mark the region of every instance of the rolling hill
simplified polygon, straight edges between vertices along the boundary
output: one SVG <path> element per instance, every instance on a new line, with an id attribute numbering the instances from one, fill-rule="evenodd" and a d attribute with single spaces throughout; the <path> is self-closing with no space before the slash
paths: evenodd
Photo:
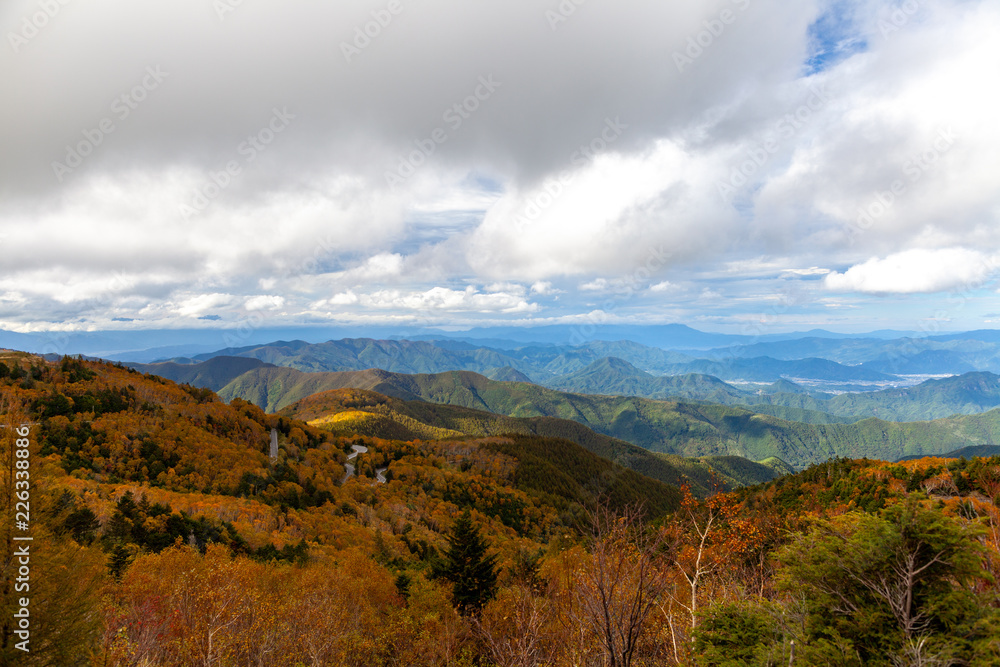
<path id="1" fill-rule="evenodd" d="M 823 412 L 841 416 L 860 418 L 874 416 L 893 421 L 914 421 L 940 418 L 954 415 L 982 413 L 1000 406 L 1000 376 L 987 372 L 971 372 L 960 376 L 928 380 L 912 387 L 902 388 L 890 388 L 874 392 L 846 393 L 826 398 L 821 395 L 797 395 L 781 394 L 760 396 L 760 402 Z"/>
<path id="2" fill-rule="evenodd" d="M 411 469 L 414 458 L 428 458 L 428 466 L 448 467 L 456 489 L 463 485 L 466 469 L 445 464 L 442 451 L 484 452 L 475 467 L 490 467 L 489 452 L 502 452 L 509 460 L 495 462 L 495 468 L 510 471 L 496 488 L 513 485 L 562 511 L 577 503 L 592 503 L 600 496 L 615 504 L 643 502 L 657 515 L 679 505 L 678 488 L 634 471 L 631 462 L 680 483 L 683 473 L 641 448 L 593 433 L 577 423 L 541 418 L 532 429 L 517 420 L 418 400 L 411 404 L 372 393 L 355 391 L 311 397 L 296 411 L 311 419 L 320 409 L 329 417 L 333 405 L 349 418 L 365 410 L 388 417 L 398 428 L 393 432 L 365 433 L 363 420 L 354 420 L 362 429 L 321 429 L 296 418 L 291 410 L 272 416 L 241 399 L 225 404 L 214 393 L 107 363 L 65 359 L 56 364 L 16 352 L 0 361 L 0 386 L 6 398 L 24 406 L 24 418 L 36 422 L 39 455 L 49 457 L 47 465 L 92 484 L 124 484 L 173 492 L 253 499 L 306 513 L 344 495 L 344 464 L 353 445 L 361 442 L 369 451 L 355 461 L 360 473 L 381 465 L 398 478 Z M 554 473 L 558 484 L 544 489 L 535 470 L 519 470 L 523 456 L 531 465 Z M 278 456 L 268 457 L 270 439 L 278 438 Z M 448 439 L 441 445 L 423 446 L 423 440 Z M 566 437 L 575 435 L 586 447 Z M 313 419 L 321 427 L 330 422 Z M 613 461 L 593 451 L 606 452 Z"/>
<path id="3" fill-rule="evenodd" d="M 655 376 L 641 370 L 627 361 L 616 357 L 605 357 L 576 372 L 555 378 L 545 383 L 549 387 L 557 390 L 591 394 L 638 396 L 661 399 L 672 398 L 685 398 L 718 403 L 734 403 L 747 401 L 749 393 L 732 386 L 715 377 L 702 374 L 691 374 L 667 376 Z"/>
<path id="4" fill-rule="evenodd" d="M 823 358 L 784 359 L 765 356 L 750 358 L 733 355 L 720 359 L 697 358 L 629 341 L 592 341 L 580 346 L 560 345 L 530 345 L 514 349 L 496 349 L 463 341 L 344 339 L 315 344 L 302 341 L 278 341 L 265 345 L 226 349 L 193 357 L 202 361 L 221 356 L 247 357 L 308 372 L 362 370 L 372 368 L 410 374 L 466 370 L 487 374 L 496 369 L 508 367 L 540 383 L 583 370 L 593 363 L 610 357 L 622 359 L 639 368 L 661 375 L 705 374 L 726 380 L 742 380 L 754 382 L 773 382 L 788 377 L 847 383 L 891 381 L 897 376 L 866 367 L 845 365 Z"/>
<path id="5" fill-rule="evenodd" d="M 549 385 L 565 392 L 702 402 L 742 406 L 755 413 L 808 424 L 844 424 L 875 417 L 889 421 L 925 421 L 957 415 L 982 413 L 1000 406 L 1000 377 L 991 373 L 975 372 L 955 377 L 928 380 L 916 386 L 834 395 L 808 390 L 784 379 L 751 391 L 735 387 L 710 376 L 695 374 L 679 376 L 654 376 L 621 359 L 611 357 L 598 360 L 578 371 L 549 381 Z M 319 377 L 283 373 L 281 368 L 253 358 L 217 356 L 196 364 L 164 363 L 132 366 L 138 370 L 160 375 L 176 381 L 219 391 L 249 370 L 268 369 L 281 387 L 240 387 L 238 396 L 252 396 L 253 402 L 272 410 L 278 407 L 269 397 L 278 396 L 286 404 L 327 387 Z M 348 376 L 353 386 L 371 389 L 391 375 L 381 376 L 367 369 L 362 376 Z M 507 382 L 523 383 L 526 376 L 509 367 L 490 369 L 492 377 Z M 405 398 L 425 397 L 419 392 L 404 388 L 397 376 L 386 390 L 391 396 L 405 390 Z M 460 403 L 481 409 L 491 409 L 485 402 Z M 349 386 L 338 380 L 332 387 Z M 306 386 L 296 387 L 301 380 Z"/>
<path id="6" fill-rule="evenodd" d="M 377 370 L 343 373 L 304 373 L 288 368 L 267 367 L 249 371 L 235 379 L 219 393 L 227 400 L 240 396 L 273 412 L 320 391 L 338 388 L 363 388 L 398 398 L 456 405 L 517 417 L 554 417 L 575 421 L 601 433 L 656 451 L 686 456 L 735 455 L 756 461 L 775 456 L 798 468 L 835 456 L 866 457 L 894 460 L 906 455 L 937 454 L 964 446 L 1000 443 L 1000 410 L 933 421 L 898 423 L 872 418 L 849 424 L 803 424 L 756 413 L 740 407 L 653 400 L 635 397 L 594 396 L 555 391 L 533 384 L 493 381 L 474 373 L 461 371 L 427 375 L 403 375 Z"/>
<path id="7" fill-rule="evenodd" d="M 651 478 L 676 486 L 688 481 L 697 494 L 709 494 L 718 477 L 724 490 L 765 482 L 790 470 L 783 462 L 759 464 L 739 457 L 707 457 L 700 459 L 685 459 L 679 456 L 655 454 L 641 447 L 595 432 L 578 422 L 550 417 L 517 418 L 459 406 L 393 398 L 372 391 L 357 389 L 335 389 L 314 394 L 279 411 L 279 415 L 307 421 L 310 425 L 343 436 L 358 434 L 388 439 L 442 439 L 469 436 L 482 437 L 513 434 L 570 440 L 602 458 Z"/>
<path id="8" fill-rule="evenodd" d="M 594 394 L 637 396 L 660 399 L 684 399 L 731 405 L 743 405 L 756 412 L 807 423 L 845 423 L 875 416 L 891 421 L 914 421 L 935 419 L 960 414 L 974 414 L 1000 407 L 1000 376 L 986 372 L 971 372 L 960 376 L 928 380 L 912 387 L 883 389 L 878 391 L 846 393 L 837 395 L 807 390 L 791 382 L 784 380 L 750 391 L 735 387 L 710 376 L 693 374 L 689 375 L 660 377 L 645 373 L 622 359 L 603 359 L 580 371 L 549 381 L 546 385 L 560 390 Z"/>

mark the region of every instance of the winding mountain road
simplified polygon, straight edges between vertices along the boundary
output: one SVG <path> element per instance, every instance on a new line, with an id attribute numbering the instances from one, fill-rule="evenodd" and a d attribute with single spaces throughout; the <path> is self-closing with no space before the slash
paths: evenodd
<path id="1" fill-rule="evenodd" d="M 367 453 L 369 448 L 359 445 L 352 445 L 353 452 L 348 455 L 348 461 L 352 460 L 360 454 Z M 345 467 L 346 472 L 342 484 L 355 475 L 356 469 L 354 465 L 346 462 Z M 376 483 L 380 483 L 385 484 L 387 480 L 384 475 L 388 468 L 378 468 L 376 471 Z"/>

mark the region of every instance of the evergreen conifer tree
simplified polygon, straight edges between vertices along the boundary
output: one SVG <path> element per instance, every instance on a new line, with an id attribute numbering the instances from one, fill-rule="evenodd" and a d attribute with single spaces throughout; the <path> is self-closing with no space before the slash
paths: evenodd
<path id="1" fill-rule="evenodd" d="M 457 520 L 448 539 L 449 547 L 445 555 L 440 574 L 444 578 L 454 583 L 453 600 L 455 605 L 463 615 L 478 612 L 495 594 L 497 582 L 496 556 L 487 554 L 490 545 L 481 535 L 477 526 L 473 524 L 470 511 L 468 507 Z"/>

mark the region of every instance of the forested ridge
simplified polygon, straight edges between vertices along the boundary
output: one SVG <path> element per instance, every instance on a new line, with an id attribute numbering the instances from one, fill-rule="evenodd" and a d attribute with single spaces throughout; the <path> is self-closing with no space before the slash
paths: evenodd
<path id="1" fill-rule="evenodd" d="M 837 458 L 762 485 L 703 496 L 637 474 L 564 439 L 526 433 L 394 438 L 324 429 L 321 422 L 334 397 L 343 408 L 380 400 L 368 394 L 327 396 L 328 403 L 299 406 L 312 425 L 290 414 L 269 414 L 239 398 L 226 405 L 213 393 L 105 363 L 5 353 L 0 355 L 0 410 L 5 425 L 31 424 L 32 578 L 32 654 L 15 654 L 10 624 L 0 629 L 4 664 L 56 665 L 795 665 L 1000 664 L 998 575 L 1000 568 L 1000 458 L 924 459 L 895 463 Z M 15 472 L 15 431 L 0 432 L 0 473 L 8 490 Z M 357 475 L 345 481 L 344 464 L 354 444 L 368 449 L 354 460 Z M 14 566 L 9 539 L 2 564 L 7 581 Z M 278 432 L 279 457 L 267 456 L 271 429 Z M 3 530 L 11 530 L 13 506 L 5 496 Z M 7 590 L 2 617 L 10 620 L 15 601 Z M 375 470 L 384 468 L 386 484 L 376 482 Z"/>
<path id="2" fill-rule="evenodd" d="M 316 393 L 280 410 L 277 414 L 301 419 L 331 432 L 344 435 L 361 434 L 385 438 L 408 439 L 420 438 L 431 439 L 508 434 L 533 435 L 570 440 L 597 455 L 643 475 L 677 486 L 686 481 L 698 495 L 704 495 L 722 486 L 727 489 L 767 481 L 792 469 L 782 462 L 776 467 L 756 463 L 737 456 L 710 456 L 698 458 L 684 458 L 674 455 L 654 453 L 636 445 L 598 433 L 573 420 L 550 417 L 511 417 L 482 410 L 421 400 L 404 400 L 361 389 L 337 389 Z M 565 461 L 561 467 L 573 467 L 574 461 Z"/>
<path id="3" fill-rule="evenodd" d="M 737 406 L 648 399 L 631 396 L 602 396 L 562 392 L 527 383 L 493 381 L 475 373 L 460 371 L 427 375 L 403 375 L 375 369 L 338 373 L 304 373 L 291 368 L 265 367 L 243 373 L 219 391 L 227 399 L 239 397 L 271 410 L 278 410 L 317 393 L 331 389 L 350 387 L 367 389 L 405 400 L 421 399 L 425 401 L 476 409 L 519 418 L 547 417 L 575 421 L 599 433 L 657 452 L 689 457 L 736 455 L 755 461 L 776 457 L 800 469 L 835 456 L 884 458 L 894 460 L 909 456 L 936 455 L 970 445 L 993 445 L 1000 442 L 1000 408 L 977 414 L 960 415 L 929 421 L 894 422 L 872 417 L 851 423 L 806 423 L 782 419 Z"/>

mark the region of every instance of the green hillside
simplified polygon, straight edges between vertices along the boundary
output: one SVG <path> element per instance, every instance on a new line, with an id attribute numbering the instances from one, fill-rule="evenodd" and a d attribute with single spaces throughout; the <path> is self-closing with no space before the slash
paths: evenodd
<path id="1" fill-rule="evenodd" d="M 863 392 L 852 392 L 835 395 L 806 390 L 785 379 L 752 392 L 736 387 L 711 376 L 699 374 L 655 376 L 640 370 L 622 359 L 608 358 L 594 363 L 582 370 L 547 382 L 546 386 L 562 390 L 592 394 L 636 396 L 659 399 L 702 401 L 712 403 L 747 406 L 753 411 L 789 420 L 815 424 L 846 423 L 875 416 L 890 421 L 914 421 L 935 419 L 960 414 L 974 414 L 1000 407 L 1000 376 L 986 372 L 970 372 L 960 376 L 929 380 L 912 387 Z"/>
<path id="2" fill-rule="evenodd" d="M 840 416 L 821 411 L 781 405 L 754 403 L 749 404 L 736 403 L 756 413 L 773 416 L 788 421 L 793 421 L 808 424 L 834 424 L 839 423 L 846 424 L 858 421 L 864 417 Z"/>
<path id="3" fill-rule="evenodd" d="M 340 436 L 358 434 L 388 439 L 437 439 L 470 436 L 484 437 L 515 434 L 569 440 L 620 467 L 675 486 L 688 481 L 697 494 L 707 494 L 713 490 L 715 473 L 725 490 L 768 481 L 785 472 L 743 460 L 723 461 L 717 469 L 713 460 L 690 461 L 677 456 L 655 454 L 639 446 L 598 433 L 577 422 L 549 417 L 516 418 L 459 406 L 393 398 L 371 391 L 356 389 L 337 389 L 314 394 L 279 411 L 280 415 L 300 419 Z M 726 470 L 735 466 L 745 470 L 742 475 L 731 475 Z"/>
<path id="4" fill-rule="evenodd" d="M 559 377 L 545 383 L 548 388 L 590 394 L 640 396 L 659 399 L 678 398 L 701 400 L 718 403 L 742 403 L 747 401 L 750 394 L 709 375 L 691 374 L 664 376 L 655 376 L 641 370 L 623 359 L 608 357 L 600 360 L 575 373 Z"/>
<path id="5" fill-rule="evenodd" d="M 959 376 L 928 380 L 914 387 L 889 389 L 873 392 L 842 394 L 826 399 L 803 395 L 774 395 L 761 397 L 761 403 L 770 403 L 852 417 L 865 417 L 874 416 L 893 421 L 912 421 L 932 419 L 959 414 L 973 414 L 983 412 L 1000 406 L 1000 376 L 986 372 L 971 372 Z"/>
<path id="6" fill-rule="evenodd" d="M 466 407 L 517 417 L 552 417 L 579 422 L 595 431 L 655 451 L 690 457 L 721 455 L 734 455 L 757 461 L 775 456 L 798 468 L 835 456 L 864 457 L 894 460 L 907 455 L 938 454 L 965 446 L 1000 442 L 1000 410 L 927 422 L 895 423 L 872 418 L 849 424 L 806 424 L 755 413 L 740 407 L 653 400 L 633 397 L 591 396 L 556 391 L 531 384 L 492 381 L 475 373 L 455 372 L 430 375 L 403 375 L 377 371 L 305 374 L 288 368 L 262 368 L 243 374 L 219 392 L 225 400 L 240 396 L 272 411 L 325 389 L 352 387 L 363 388 L 407 400 L 417 399 Z"/>
<path id="7" fill-rule="evenodd" d="M 786 474 L 791 474 L 795 472 L 793 468 L 776 457 L 772 457 L 763 461 L 756 462 L 737 456 L 710 456 L 693 459 L 707 465 L 719 476 L 726 480 L 729 486 L 736 488 L 756 485 Z"/>
<path id="8" fill-rule="evenodd" d="M 750 390 L 737 387 L 709 375 L 690 373 L 679 375 L 653 375 L 618 357 L 603 357 L 571 372 L 545 381 L 547 387 L 567 392 L 702 402 L 743 406 L 757 413 L 809 424 L 847 423 L 871 417 L 894 421 L 930 420 L 960 414 L 977 414 L 1000 406 L 1000 377 L 991 373 L 978 372 L 927 381 L 913 387 L 833 394 L 809 390 L 784 379 Z M 294 363 L 304 370 L 335 367 L 339 368 L 372 363 L 374 367 L 436 367 L 453 361 L 457 370 L 471 365 L 478 367 L 510 358 L 499 352 L 480 348 L 469 350 L 445 350 L 429 344 L 401 346 L 401 341 L 368 341 L 369 347 L 382 351 L 378 356 L 369 348 L 366 361 L 346 361 L 345 344 L 357 340 L 314 345 L 292 343 L 251 348 L 243 354 L 256 354 L 289 367 Z M 214 356 L 200 363 L 132 364 L 138 370 L 218 391 L 245 372 L 271 366 L 255 357 Z M 640 357 L 644 346 L 607 343 L 585 349 L 531 348 L 515 351 L 536 375 L 583 364 L 597 351 L 616 349 Z M 512 382 L 530 382 L 529 376 L 511 365 L 485 367 L 482 372 L 491 379 Z M 463 361 L 458 352 L 478 358 L 484 363 Z M 548 361 L 543 369 L 535 364 L 541 360 Z M 820 360 L 802 360 L 815 366 Z"/>

